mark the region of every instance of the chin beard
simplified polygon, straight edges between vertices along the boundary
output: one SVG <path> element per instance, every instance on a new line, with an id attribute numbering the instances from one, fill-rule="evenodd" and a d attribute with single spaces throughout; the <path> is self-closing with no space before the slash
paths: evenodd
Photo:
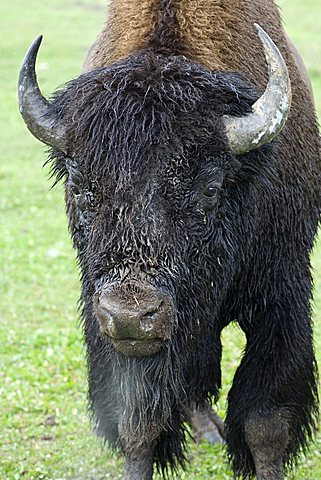
<path id="1" fill-rule="evenodd" d="M 162 351 L 155 355 L 147 357 L 130 357 L 120 354 L 116 350 L 111 351 L 112 379 L 112 385 L 117 391 L 117 403 L 119 414 L 118 428 L 121 444 L 125 446 L 127 452 L 148 447 L 155 444 L 161 433 L 172 429 L 173 415 L 177 415 L 177 410 L 184 418 L 187 407 L 187 401 L 182 368 L 182 363 L 175 361 L 172 345 L 165 347 Z"/>

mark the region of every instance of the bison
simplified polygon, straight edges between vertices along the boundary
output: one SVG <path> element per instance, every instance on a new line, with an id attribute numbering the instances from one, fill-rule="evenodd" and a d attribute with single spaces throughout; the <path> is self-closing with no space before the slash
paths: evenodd
<path id="1" fill-rule="evenodd" d="M 88 54 L 83 73 L 54 94 L 50 101 L 42 96 L 36 79 L 35 64 L 42 37 L 35 40 L 25 59 L 19 76 L 19 109 L 32 135 L 51 147 L 50 158 L 57 181 L 63 180 L 70 231 L 78 255 L 82 282 L 83 326 L 87 350 L 90 406 L 96 431 L 112 446 L 121 449 L 125 457 L 124 480 L 151 480 L 154 466 L 165 476 L 185 463 L 187 424 L 193 412 L 210 412 L 211 401 L 218 398 L 221 382 L 221 331 L 231 321 L 237 321 L 246 336 L 246 348 L 228 397 L 228 408 L 225 425 L 227 451 L 236 477 L 281 480 L 314 433 L 317 413 L 316 365 L 312 340 L 310 255 L 320 218 L 320 142 L 314 106 L 304 73 L 283 30 L 278 10 L 272 0 L 225 1 L 217 0 L 113 0 L 106 25 Z"/>

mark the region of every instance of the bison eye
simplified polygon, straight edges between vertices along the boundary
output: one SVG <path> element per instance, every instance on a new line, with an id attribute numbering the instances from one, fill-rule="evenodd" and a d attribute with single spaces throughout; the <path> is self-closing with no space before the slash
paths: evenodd
<path id="1" fill-rule="evenodd" d="M 69 180 L 67 184 L 69 188 L 71 193 L 75 196 L 81 195 L 80 194 L 80 190 L 78 186 L 74 183 Z"/>
<path id="2" fill-rule="evenodd" d="M 208 199 L 215 197 L 218 191 L 219 186 L 216 182 L 212 182 L 208 184 L 205 187 L 203 191 L 203 195 L 207 198 L 210 198 Z"/>

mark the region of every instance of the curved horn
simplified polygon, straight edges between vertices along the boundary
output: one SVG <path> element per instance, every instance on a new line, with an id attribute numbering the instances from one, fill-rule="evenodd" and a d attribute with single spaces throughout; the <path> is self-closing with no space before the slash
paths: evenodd
<path id="1" fill-rule="evenodd" d="M 52 110 L 52 105 L 42 94 L 38 85 L 35 69 L 36 58 L 42 41 L 42 36 L 40 35 L 35 40 L 29 49 L 23 61 L 19 76 L 18 87 L 19 110 L 28 128 L 33 135 L 42 142 L 66 154 L 66 149 L 65 128 L 61 121 L 58 122 L 57 116 Z"/>
<path id="2" fill-rule="evenodd" d="M 264 30 L 258 24 L 254 24 L 264 48 L 265 54 L 269 69 L 269 81 L 266 89 L 263 95 L 256 101 L 252 107 L 252 113 L 246 116 L 240 117 L 225 115 L 224 122 L 227 136 L 231 150 L 237 155 L 245 153 L 258 148 L 263 145 L 270 142 L 282 129 L 287 119 L 291 104 L 292 95 L 291 92 L 291 85 L 287 67 L 280 52 L 274 43 Z"/>

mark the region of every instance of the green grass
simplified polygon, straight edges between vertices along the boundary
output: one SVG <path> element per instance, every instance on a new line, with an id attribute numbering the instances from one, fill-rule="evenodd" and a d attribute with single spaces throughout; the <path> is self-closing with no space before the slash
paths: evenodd
<path id="1" fill-rule="evenodd" d="M 18 113 L 16 101 L 16 78 L 22 58 L 32 39 L 39 33 L 45 34 L 38 65 L 42 88 L 46 96 L 59 85 L 78 74 L 86 50 L 97 34 L 104 20 L 104 0 L 73 0 L 13 0 L 1 2 L 0 59 L 0 254 L 1 258 L 0 371 L 0 479 L 53 480 L 64 479 L 120 479 L 121 461 L 105 450 L 91 433 L 86 411 L 86 383 L 81 332 L 77 329 L 79 284 L 74 258 L 67 230 L 61 188 L 49 192 L 48 170 L 41 170 L 45 149 L 29 135 Z M 316 27 L 321 14 L 320 0 L 281 0 L 288 30 L 304 57 L 312 78 L 319 114 L 321 113 L 321 30 Z M 190 455 L 192 463 L 187 472 L 180 475 L 181 479 L 231 479 L 222 448 L 204 445 L 192 447 Z M 225 352 L 223 365 L 224 386 L 218 410 L 224 413 L 226 395 L 240 357 L 243 341 L 242 336 L 236 327 L 231 327 L 224 335 Z M 319 480 L 321 476 L 321 436 L 319 436 L 308 457 L 302 461 L 294 479 Z M 319 322 L 321 311 L 321 244 L 315 251 L 313 262 L 319 274 L 315 276 L 316 289 L 315 306 L 317 353 L 320 361 L 321 329 Z"/>

